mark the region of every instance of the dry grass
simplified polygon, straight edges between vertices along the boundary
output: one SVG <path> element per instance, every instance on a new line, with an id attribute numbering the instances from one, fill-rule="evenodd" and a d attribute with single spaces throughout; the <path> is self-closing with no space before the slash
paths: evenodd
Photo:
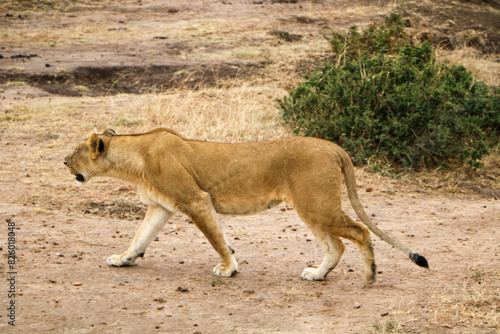
<path id="1" fill-rule="evenodd" d="M 30 10 L 31 15 L 39 22 L 36 29 L 31 29 L 19 22 L 14 21 L 4 29 L 0 35 L 0 43 L 16 49 L 28 45 L 59 47 L 67 45 L 92 44 L 118 44 L 126 40 L 131 44 L 146 46 L 140 52 L 162 56 L 167 52 L 169 56 L 196 61 L 205 61 L 209 60 L 222 61 L 233 59 L 274 62 L 306 57 L 316 53 L 323 53 L 329 50 L 328 43 L 321 37 L 334 29 L 345 29 L 346 25 L 356 24 L 362 27 L 370 22 L 369 17 L 386 15 L 396 5 L 382 6 L 355 2 L 346 8 L 338 7 L 325 10 L 319 13 L 307 10 L 307 3 L 303 8 L 303 17 L 318 19 L 318 23 L 306 25 L 294 20 L 290 15 L 283 14 L 271 19 L 262 19 L 261 14 L 257 12 L 232 19 L 208 17 L 181 12 L 176 14 L 177 20 L 162 19 L 160 24 L 155 20 L 118 23 L 116 19 L 96 18 L 91 11 L 78 11 L 78 16 L 89 18 L 83 23 L 75 23 L 57 11 L 69 12 L 75 7 L 90 9 L 100 6 L 108 6 L 101 11 L 108 11 L 110 16 L 115 15 L 111 6 L 117 4 L 111 0 L 93 1 L 20 1 L 8 0 L 0 7 L 0 11 L 21 6 Z M 301 40 L 293 43 L 280 41 L 276 36 L 272 36 L 269 32 L 278 29 L 287 29 L 302 36 Z M 167 43 L 154 42 L 153 36 L 163 36 L 167 38 Z M 125 6 L 137 7 L 137 3 L 126 1 L 118 1 Z M 178 49 L 178 54 L 171 54 L 171 41 L 175 42 L 174 48 Z M 47 15 L 53 16 L 55 24 L 49 24 L 46 19 Z M 327 25 L 320 22 L 332 22 Z"/>
<path id="2" fill-rule="evenodd" d="M 392 320 L 387 320 L 374 324 L 372 333 L 382 334 L 391 333 L 400 333 L 405 331 L 409 328 L 411 328 L 411 324 L 418 319 L 411 315 L 411 311 L 407 310 L 394 309 L 390 312 Z"/>
<path id="3" fill-rule="evenodd" d="M 433 295 L 431 301 L 434 311 L 434 318 L 436 323 L 440 326 L 447 328 L 454 328 L 460 326 L 467 328 L 475 328 L 488 329 L 492 331 L 500 332 L 500 275 L 498 271 L 494 271 L 481 269 L 473 269 L 465 280 L 462 287 L 445 287 Z"/>
<path id="4" fill-rule="evenodd" d="M 145 95 L 129 100 L 115 100 L 113 109 L 121 115 L 139 115 L 144 121 L 133 125 L 134 130 L 140 132 L 150 130 L 155 127 L 166 127 L 175 129 L 187 137 L 192 138 L 230 142 L 252 141 L 274 139 L 288 136 L 290 132 L 280 123 L 280 116 L 272 101 L 283 93 L 280 89 L 269 90 L 244 84 L 227 88 L 206 88 L 199 91 L 188 91 L 180 90 L 158 95 Z M 125 124 L 115 124 L 120 126 Z"/>
<path id="5" fill-rule="evenodd" d="M 91 131 L 102 131 L 106 128 L 113 128 L 119 133 L 144 132 L 159 127 L 167 127 L 175 129 L 187 137 L 200 139 L 233 142 L 252 141 L 273 139 L 289 136 L 289 131 L 281 124 L 279 112 L 275 107 L 273 100 L 285 93 L 279 88 L 271 89 L 249 83 L 222 88 L 207 88 L 196 91 L 180 90 L 171 91 L 163 94 L 147 94 L 138 96 L 122 95 L 105 98 L 82 98 L 78 101 L 59 103 L 47 103 L 21 104 L 12 106 L 0 117 L 0 123 L 16 131 L 35 134 L 60 133 L 64 131 L 85 135 Z M 72 129 L 78 129 L 76 133 Z"/>
<path id="6" fill-rule="evenodd" d="M 373 326 L 372 333 L 382 334 L 389 333 L 411 332 L 411 329 L 415 329 L 420 320 L 415 314 L 416 313 L 415 309 L 419 304 L 415 300 L 407 302 L 396 301 L 389 299 L 383 303 L 389 305 L 387 314 L 383 320 L 374 324 Z"/>
<path id="7" fill-rule="evenodd" d="M 95 8 L 107 4 L 121 2 L 127 2 L 127 0 L 57 0 L 53 1 L 49 0 L 3 0 L 0 6 L 0 11 L 4 11 L 21 10 L 25 13 L 52 11 L 68 11 L 77 8 Z"/>
<path id="8" fill-rule="evenodd" d="M 132 44 L 143 45 L 142 53 L 164 57 L 166 53 L 171 57 L 196 61 L 225 61 L 232 59 L 273 62 L 319 53 L 326 53 L 329 48 L 328 43 L 322 38 L 306 36 L 300 41 L 293 43 L 281 43 L 278 38 L 269 34 L 272 27 L 267 25 L 259 25 L 254 22 L 247 22 L 229 23 L 223 20 L 205 19 L 191 22 L 189 26 L 167 23 L 162 25 L 147 23 L 132 25 L 118 25 L 113 21 L 99 22 L 92 20 L 82 23 L 62 22 L 57 25 L 41 26 L 36 29 L 32 29 L 28 27 L 11 25 L 5 28 L 0 35 L 0 44 L 7 45 L 12 48 L 20 48 L 26 45 L 49 47 L 58 47 L 71 45 L 94 44 L 118 45 L 125 40 Z M 174 46 L 170 46 L 169 42 L 155 42 L 152 36 L 164 36 L 170 41 L 175 41 Z M 172 53 L 172 48 L 176 49 L 178 54 Z"/>
<path id="9" fill-rule="evenodd" d="M 482 55 L 480 52 L 473 48 L 465 47 L 449 52 L 451 51 L 438 50 L 438 57 L 443 60 L 444 59 L 455 65 L 462 65 L 466 67 L 473 77 L 488 84 L 496 87 L 500 87 L 500 63 L 495 60 L 495 56 Z"/>
<path id="10" fill-rule="evenodd" d="M 465 278 L 461 286 L 450 286 L 440 287 L 438 291 L 431 296 L 430 300 L 395 305 L 390 308 L 388 319 L 374 324 L 373 333 L 429 332 L 441 332 L 439 328 L 443 330 L 453 328 L 456 332 L 471 333 L 479 332 L 484 333 L 500 333 L 500 277 L 497 271 L 476 268 L 471 270 Z M 417 315 L 423 307 L 430 312 L 430 321 L 423 321 Z"/>
<path id="11" fill-rule="evenodd" d="M 63 23 L 56 25 L 41 27 L 34 29 L 22 26 L 18 27 L 14 25 L 5 28 L 0 35 L 0 43 L 13 48 L 19 48 L 25 45 L 54 47 L 64 45 L 95 44 L 103 43 L 110 44 L 117 44 L 123 41 L 123 39 L 135 40 L 139 41 L 145 38 L 144 32 L 134 27 L 121 27 L 114 23 L 99 22 L 88 21 L 88 22 L 75 24 L 71 23 Z"/>

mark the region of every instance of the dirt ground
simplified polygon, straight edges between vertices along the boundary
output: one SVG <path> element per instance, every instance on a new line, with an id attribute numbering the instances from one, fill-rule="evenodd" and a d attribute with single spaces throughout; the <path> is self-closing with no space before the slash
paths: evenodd
<path id="1" fill-rule="evenodd" d="M 232 93 L 224 91 L 228 81 L 235 87 L 246 81 L 274 108 L 266 93 L 277 87 L 283 92 L 293 86 L 292 77 L 305 72 L 327 55 L 322 35 L 330 29 L 345 29 L 354 24 L 363 27 L 380 20 L 399 4 L 392 1 L 172 1 L 145 0 L 93 3 L 84 1 L 54 9 L 42 7 L 36 9 L 0 6 L 1 43 L 0 48 L 0 237 L 1 265 L 0 304 L 0 332 L 31 333 L 278 333 L 500 333 L 500 241 L 499 165 L 485 177 L 490 181 L 462 187 L 449 184 L 434 186 L 433 179 L 420 176 L 416 179 L 391 179 L 357 169 L 358 191 L 368 213 L 377 225 L 428 259 L 430 271 L 417 267 L 400 252 L 374 236 L 378 275 L 376 284 L 368 286 L 364 283 L 361 259 L 356 246 L 347 241 L 344 257 L 325 282 L 310 282 L 299 278 L 303 268 L 320 264 L 323 254 L 314 237 L 290 206 L 283 205 L 254 216 L 220 216 L 228 239 L 235 250 L 240 272 L 230 279 L 212 276 L 212 268 L 220 262 L 217 255 L 196 227 L 183 214 L 174 216 L 135 267 L 119 268 L 107 266 L 106 257 L 126 251 L 144 215 L 145 206 L 141 204 L 133 186 L 110 179 L 92 180 L 87 187 L 77 187 L 62 163 L 64 156 L 95 127 L 112 126 L 120 133 L 151 129 L 164 123 L 125 108 L 141 98 L 169 90 L 171 94 L 201 91 L 197 101 L 225 99 Z M 474 47 L 480 54 L 498 58 L 500 3 L 493 1 L 442 1 L 408 2 L 405 11 L 416 37 L 433 39 L 451 49 L 461 46 Z M 354 218 L 354 213 L 345 199 L 345 211 Z M 15 246 L 15 264 L 8 254 Z M 216 93 L 202 93 L 216 86 Z M 8 309 L 14 300 L 15 313 Z M 279 135 L 273 129 L 269 139 Z"/>

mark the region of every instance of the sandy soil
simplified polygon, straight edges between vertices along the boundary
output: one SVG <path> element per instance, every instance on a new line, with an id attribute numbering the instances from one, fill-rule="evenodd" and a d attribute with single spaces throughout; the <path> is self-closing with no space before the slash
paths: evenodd
<path id="1" fill-rule="evenodd" d="M 0 332 L 31 333 L 224 333 L 356 333 L 379 332 L 443 333 L 498 333 L 500 321 L 499 230 L 500 202 L 488 196 L 465 189 L 450 193 L 409 182 L 389 179 L 357 170 L 359 193 L 369 215 L 382 228 L 427 258 L 431 270 L 418 268 L 401 253 L 375 237 L 374 244 L 378 267 L 378 282 L 368 287 L 364 282 L 360 256 L 354 244 L 347 242 L 346 253 L 326 282 L 308 282 L 299 277 L 303 269 L 320 263 L 323 252 L 293 209 L 285 205 L 254 216 L 221 216 L 227 235 L 239 261 L 240 271 L 233 279 L 212 276 L 212 269 L 220 259 L 196 227 L 183 215 L 174 216 L 135 267 L 111 268 L 104 262 L 108 256 L 122 252 L 128 247 L 146 208 L 139 201 L 134 187 L 114 180 L 94 180 L 88 187 L 78 188 L 61 161 L 84 134 L 88 123 L 96 122 L 102 113 L 96 100 L 117 94 L 159 91 L 182 83 L 187 89 L 216 84 L 219 79 L 248 77 L 279 70 L 272 59 L 217 58 L 216 54 L 243 44 L 268 43 L 269 47 L 291 42 L 269 34 L 238 39 L 228 31 L 230 43 L 197 31 L 194 37 L 168 36 L 169 26 L 184 25 L 189 27 L 209 18 L 223 18 L 228 22 L 244 24 L 259 31 L 282 31 L 317 40 L 326 28 L 365 25 L 384 16 L 392 2 L 370 1 L 355 3 L 365 11 L 337 17 L 332 5 L 345 11 L 349 2 L 313 1 L 232 1 L 173 1 L 168 4 L 158 1 L 125 2 L 121 5 L 93 8 L 75 8 L 67 12 L 9 12 L 1 13 L 0 25 L 26 33 L 53 27 L 67 28 L 77 23 L 108 24 L 110 34 L 134 32 L 133 38 L 125 35 L 112 44 L 68 39 L 51 46 L 37 40 L 21 45 L 14 40 L 1 47 L 0 72 L 0 188 L 1 247 Z M 63 116 L 57 113 L 41 122 L 36 116 L 36 105 L 74 103 L 82 100 L 82 111 Z M 493 45 L 499 29 L 483 20 L 492 42 L 477 41 L 485 52 L 496 52 Z M 415 21 L 444 19 L 413 6 Z M 15 266 L 9 269 L 9 232 L 15 234 Z M 204 48 L 212 60 L 192 59 L 185 55 Z M 9 303 L 15 301 L 15 327 L 9 324 Z M 15 298 L 9 297 L 8 278 L 15 276 Z M 499 7 L 495 1 L 473 4 L 482 13 L 485 6 Z M 455 24 L 447 22 L 446 36 L 456 36 Z M 292 63 L 299 72 L 310 65 L 307 61 Z M 194 74 L 187 80 L 173 75 L 184 70 Z M 355 217 L 346 199 L 346 213 Z M 128 78 L 111 84 L 112 78 Z M 236 29 L 227 23 L 224 30 Z M 442 16 L 449 9 L 442 5 Z"/>

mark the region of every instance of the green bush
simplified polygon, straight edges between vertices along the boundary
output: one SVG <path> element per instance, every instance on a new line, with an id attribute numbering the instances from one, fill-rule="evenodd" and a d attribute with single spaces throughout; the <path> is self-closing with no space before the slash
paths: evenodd
<path id="1" fill-rule="evenodd" d="M 426 42 L 420 45 L 413 45 L 403 30 L 403 23 L 399 15 L 393 14 L 382 24 L 374 24 L 362 33 L 358 33 L 356 27 L 351 28 L 347 35 L 334 34 L 328 38 L 337 57 L 335 63 L 326 63 L 312 74 L 296 89 L 277 101 L 285 122 L 289 124 L 295 133 L 327 139 L 337 143 L 348 151 L 359 162 L 365 162 L 370 159 L 386 161 L 407 168 L 416 168 L 447 165 L 457 162 L 467 161 L 474 167 L 478 166 L 478 160 L 489 152 L 489 146 L 498 142 L 498 133 L 500 129 L 500 93 L 482 82 L 475 81 L 464 67 L 448 65 L 437 61 L 432 46 Z"/>

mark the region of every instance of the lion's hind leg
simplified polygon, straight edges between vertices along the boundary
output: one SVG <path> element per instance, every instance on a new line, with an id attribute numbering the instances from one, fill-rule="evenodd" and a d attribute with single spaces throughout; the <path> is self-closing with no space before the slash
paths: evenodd
<path id="1" fill-rule="evenodd" d="M 333 214 L 321 214 L 311 215 L 298 213 L 314 234 L 320 243 L 325 253 L 324 259 L 318 268 L 307 268 L 302 272 L 302 277 L 309 280 L 324 280 L 326 276 L 338 263 L 344 251 L 344 245 L 339 237 L 345 238 L 355 243 L 359 248 L 365 264 L 365 273 L 367 281 L 371 285 L 375 280 L 376 269 L 372 244 L 369 230 L 365 225 L 355 222 L 340 210 L 340 215 L 334 209 Z"/>
<path id="2" fill-rule="evenodd" d="M 337 237 L 333 235 L 326 233 L 319 228 L 314 228 L 311 226 L 309 226 L 318 240 L 325 254 L 323 260 L 320 265 L 316 268 L 307 268 L 303 271 L 301 276 L 305 279 L 310 280 L 324 280 L 329 272 L 335 268 L 339 261 L 344 251 L 345 247 L 343 242 Z"/>
<path id="3" fill-rule="evenodd" d="M 364 225 L 354 221 L 342 212 L 341 221 L 331 227 L 331 233 L 343 238 L 345 238 L 351 241 L 357 245 L 363 258 L 365 266 L 365 276 L 368 284 L 374 283 L 376 278 L 376 268 L 373 249 L 369 229 Z"/>

